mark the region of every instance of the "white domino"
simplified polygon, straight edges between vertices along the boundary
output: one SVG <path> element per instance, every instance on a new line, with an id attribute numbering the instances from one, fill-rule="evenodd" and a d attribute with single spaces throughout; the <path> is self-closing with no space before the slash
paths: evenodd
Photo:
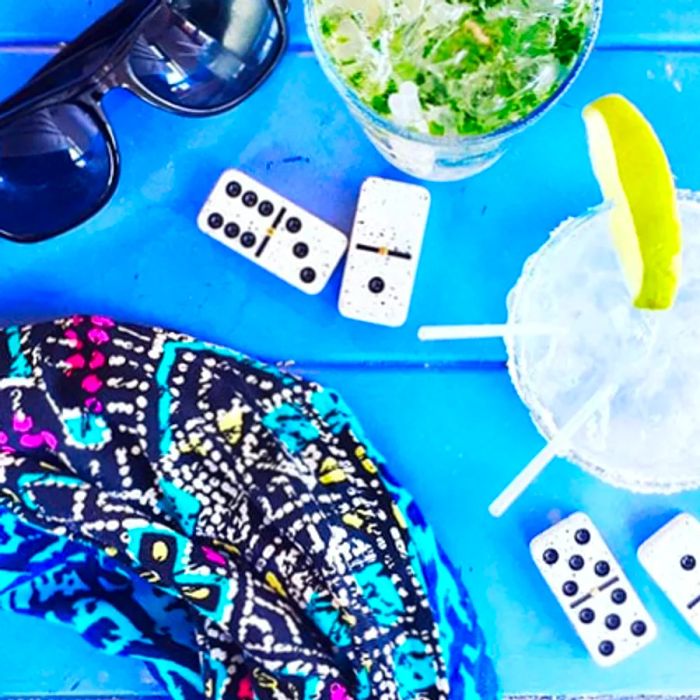
<path id="1" fill-rule="evenodd" d="M 373 177 L 367 179 L 362 186 L 341 289 L 339 308 L 341 314 L 352 319 L 394 327 L 402 326 L 407 319 L 430 205 L 430 194 L 424 187 Z"/>
<path id="2" fill-rule="evenodd" d="M 240 171 L 231 169 L 224 172 L 209 196 L 198 217 L 198 225 L 201 230 L 234 251 L 307 294 L 317 294 L 323 290 L 347 248 L 347 237 L 341 232 Z"/>
<path id="3" fill-rule="evenodd" d="M 638 554 L 640 562 L 696 633 L 700 636 L 700 522 L 690 514 L 681 513 L 639 547 Z"/>
<path id="4" fill-rule="evenodd" d="M 533 559 L 569 620 L 596 663 L 606 667 L 617 664 L 651 643 L 656 638 L 656 626 L 599 532 L 587 515 L 579 512 L 565 519 L 532 540 L 530 548 Z"/>

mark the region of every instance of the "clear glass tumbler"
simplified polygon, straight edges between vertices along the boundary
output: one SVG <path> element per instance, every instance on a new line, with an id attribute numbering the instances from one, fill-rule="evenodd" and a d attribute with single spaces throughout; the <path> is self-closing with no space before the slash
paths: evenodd
<path id="1" fill-rule="evenodd" d="M 552 235 L 549 241 L 526 262 L 522 275 L 508 297 L 508 321 L 514 328 L 545 327 L 552 330 L 539 335 L 514 334 L 506 338 L 510 377 L 538 430 L 548 440 L 552 440 L 589 401 L 599 406 L 563 446 L 562 456 L 610 484 L 637 492 L 670 493 L 700 488 L 700 269 L 700 195 L 682 190 L 679 195 L 683 235 L 683 251 L 680 287 L 672 309 L 661 311 L 644 311 L 634 307 L 612 242 L 609 223 L 610 208 L 605 205 L 563 223 Z M 599 403 L 593 399 L 609 386 Z"/>
<path id="2" fill-rule="evenodd" d="M 552 96 L 533 110 L 527 117 L 496 131 L 480 136 L 451 137 L 445 136 L 432 136 L 403 128 L 378 114 L 360 100 L 335 67 L 323 44 L 316 15 L 315 0 L 304 0 L 307 29 L 317 57 L 324 72 L 344 100 L 352 114 L 362 127 L 370 140 L 383 156 L 397 168 L 420 179 L 439 181 L 460 180 L 479 173 L 494 164 L 504 152 L 505 143 L 509 138 L 525 129 L 537 120 L 557 102 L 579 74 L 590 54 L 596 39 L 602 14 L 603 0 L 593 0 L 591 27 L 588 37 L 567 77 Z"/>

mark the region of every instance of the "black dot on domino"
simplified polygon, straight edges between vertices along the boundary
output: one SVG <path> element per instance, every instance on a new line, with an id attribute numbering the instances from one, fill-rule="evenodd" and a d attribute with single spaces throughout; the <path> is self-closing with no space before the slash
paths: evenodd
<path id="1" fill-rule="evenodd" d="M 569 565 L 572 570 L 576 571 L 581 570 L 584 566 L 584 559 L 579 555 L 573 555 L 569 560 Z"/>
<path id="2" fill-rule="evenodd" d="M 256 242 L 256 236 L 251 232 L 245 232 L 240 239 L 241 245 L 246 248 L 250 248 L 254 246 Z"/>
<path id="3" fill-rule="evenodd" d="M 308 255 L 309 251 L 309 246 L 305 243 L 301 242 L 296 244 L 293 248 L 293 254 L 298 258 L 304 258 Z"/>
<path id="4" fill-rule="evenodd" d="M 594 568 L 596 575 L 602 577 L 608 575 L 610 571 L 610 566 L 607 561 L 602 560 L 597 562 Z"/>
<path id="5" fill-rule="evenodd" d="M 234 222 L 226 224 L 224 230 L 224 234 L 229 238 L 235 238 L 239 235 L 240 231 L 240 226 Z"/>
<path id="6" fill-rule="evenodd" d="M 585 545 L 590 541 L 591 537 L 589 530 L 583 528 L 578 530 L 577 530 L 574 536 L 576 542 L 581 545 Z"/>
<path id="7" fill-rule="evenodd" d="M 562 587 L 563 594 L 569 597 L 576 595 L 578 591 L 578 585 L 573 581 L 569 580 L 564 583 Z"/>
<path id="8" fill-rule="evenodd" d="M 242 189 L 240 184 L 236 181 L 232 181 L 227 185 L 226 190 L 227 194 L 231 197 L 234 198 L 238 197 L 241 193 Z"/>
<path id="9" fill-rule="evenodd" d="M 274 212 L 274 207 L 271 202 L 266 200 L 261 202 L 258 208 L 259 213 L 264 217 L 268 217 Z"/>
<path id="10" fill-rule="evenodd" d="M 546 564 L 551 565 L 555 564 L 559 560 L 559 555 L 557 551 L 552 548 L 546 549 L 543 555 L 543 559 Z"/>
<path id="11" fill-rule="evenodd" d="M 638 620 L 633 622 L 630 628 L 633 635 L 637 637 L 641 637 L 647 632 L 647 626 L 642 620 Z"/>
<path id="12" fill-rule="evenodd" d="M 312 268 L 308 267 L 301 270 L 300 277 L 303 282 L 309 284 L 313 282 L 316 278 L 316 272 Z"/>
<path id="13" fill-rule="evenodd" d="M 297 233 L 302 229 L 302 224 L 300 220 L 296 217 L 292 217 L 287 220 L 286 225 L 287 230 L 291 233 Z"/>
<path id="14" fill-rule="evenodd" d="M 581 622 L 585 624 L 589 624 L 595 620 L 595 614 L 593 610 L 589 608 L 584 608 L 579 614 L 579 618 Z"/>
<path id="15" fill-rule="evenodd" d="M 385 288 L 385 283 L 383 279 L 379 277 L 373 277 L 369 282 L 368 287 L 371 292 L 375 294 L 381 293 Z"/>
<path id="16" fill-rule="evenodd" d="M 243 196 L 242 200 L 244 205 L 251 208 L 255 206 L 258 201 L 258 197 L 255 193 L 251 191 L 247 191 Z"/>
<path id="17" fill-rule="evenodd" d="M 627 599 L 627 595 L 625 591 L 621 588 L 617 588 L 612 591 L 611 598 L 614 603 L 619 605 L 624 603 Z"/>
<path id="18" fill-rule="evenodd" d="M 219 229 L 224 224 L 224 220 L 221 214 L 216 213 L 212 213 L 208 218 L 208 223 L 211 228 L 215 229 Z"/>
<path id="19" fill-rule="evenodd" d="M 611 630 L 615 630 L 619 628 L 621 623 L 620 617 L 616 614 L 609 614 L 605 619 L 605 624 L 607 628 Z"/>
<path id="20" fill-rule="evenodd" d="M 696 560 L 694 556 L 690 555 L 686 555 L 681 558 L 680 563 L 682 568 L 687 571 L 692 571 L 696 566 Z"/>
<path id="21" fill-rule="evenodd" d="M 615 649 L 614 643 L 608 640 L 603 640 L 600 644 L 598 648 L 601 655 L 608 657 L 608 656 L 612 655 Z"/>

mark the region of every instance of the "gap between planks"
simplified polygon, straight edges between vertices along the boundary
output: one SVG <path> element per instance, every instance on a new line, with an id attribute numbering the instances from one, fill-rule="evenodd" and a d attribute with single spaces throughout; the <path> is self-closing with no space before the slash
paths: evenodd
<path id="1" fill-rule="evenodd" d="M 686 694 L 626 694 L 622 693 L 613 695 L 587 695 L 573 694 L 569 695 L 557 694 L 551 695 L 505 694 L 501 696 L 502 700 L 700 700 L 700 695 Z M 126 695 L 92 694 L 86 695 L 76 694 L 64 695 L 49 693 L 42 694 L 0 695 L 0 700 L 171 700 L 169 696 L 163 695 L 148 695 L 132 694 Z"/>
<path id="2" fill-rule="evenodd" d="M 34 55 L 47 55 L 51 56 L 57 53 L 70 42 L 65 41 L 53 40 L 40 42 L 0 40 L 0 54 L 15 54 L 20 53 Z M 313 50 L 310 44 L 291 42 L 288 47 L 289 52 L 302 56 L 313 56 Z"/>
<path id="3" fill-rule="evenodd" d="M 594 51 L 609 52 L 613 51 L 622 52 L 684 53 L 700 53 L 700 37 L 687 37 L 679 39 L 652 37 L 638 41 L 628 41 L 623 39 L 609 40 L 599 40 L 595 47 Z M 69 42 L 58 40 L 51 40 L 40 42 L 12 40 L 0 41 L 0 54 L 7 54 L 54 55 Z M 310 44 L 302 42 L 291 42 L 288 47 L 288 51 L 301 57 L 312 57 L 314 52 Z"/>

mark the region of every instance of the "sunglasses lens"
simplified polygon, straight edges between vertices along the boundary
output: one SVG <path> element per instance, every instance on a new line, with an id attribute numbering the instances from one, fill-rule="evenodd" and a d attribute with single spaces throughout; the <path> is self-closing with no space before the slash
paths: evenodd
<path id="1" fill-rule="evenodd" d="M 45 108 L 18 118 L 0 130 L 0 232 L 17 240 L 39 240 L 75 226 L 86 216 L 96 209 L 109 187 L 112 168 L 109 148 L 102 131 L 90 114 L 75 105 L 65 104 Z"/>
<path id="2" fill-rule="evenodd" d="M 130 56 L 130 67 L 135 77 L 145 89 L 174 106 L 206 111 L 233 103 L 255 87 L 267 74 L 281 51 L 283 39 L 279 20 L 269 0 L 180 0 L 173 2 L 166 21 L 155 21 L 145 27 Z"/>

